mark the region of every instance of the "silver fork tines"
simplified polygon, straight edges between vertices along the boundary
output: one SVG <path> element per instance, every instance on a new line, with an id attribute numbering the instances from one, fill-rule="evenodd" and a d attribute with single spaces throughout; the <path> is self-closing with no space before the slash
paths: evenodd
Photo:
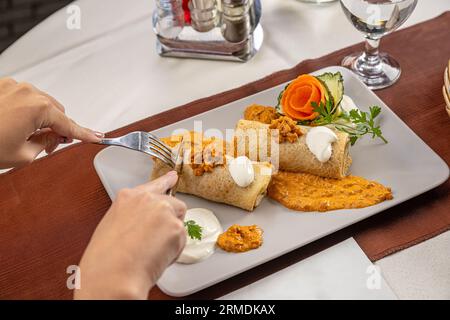
<path id="1" fill-rule="evenodd" d="M 159 139 L 159 138 L 152 134 L 147 132 L 138 131 L 136 132 L 132 132 L 123 136 L 115 138 L 105 138 L 101 140 L 100 144 L 119 146 L 138 151 L 143 152 L 147 154 L 157 158 L 162 161 L 168 165 L 172 168 L 175 168 L 174 156 L 171 149 Z"/>
<path id="2" fill-rule="evenodd" d="M 176 163 L 175 162 L 175 156 L 170 148 L 165 144 L 156 136 L 150 133 L 146 132 L 140 132 L 141 134 L 141 144 L 143 149 L 148 148 L 151 150 L 157 150 L 159 149 L 165 156 L 167 158 L 173 163 L 172 167 L 175 167 Z"/>

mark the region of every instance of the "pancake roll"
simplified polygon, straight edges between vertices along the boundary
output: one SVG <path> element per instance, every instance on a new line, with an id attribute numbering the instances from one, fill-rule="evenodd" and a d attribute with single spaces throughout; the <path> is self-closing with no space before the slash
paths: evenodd
<path id="1" fill-rule="evenodd" d="M 350 143 L 348 134 L 337 130 L 333 130 L 337 137 L 337 141 L 332 143 L 332 153 L 330 159 L 325 162 L 320 162 L 316 157 L 309 149 L 306 143 L 306 138 L 309 128 L 297 125 L 286 117 L 282 117 L 268 124 L 257 121 L 241 120 L 236 124 L 235 138 L 235 155 L 245 155 L 255 161 L 268 161 L 273 164 L 274 170 L 278 169 L 284 171 L 308 173 L 322 177 L 340 179 L 346 176 L 352 161 L 349 152 Z"/>
<path id="2" fill-rule="evenodd" d="M 200 133 L 192 132 L 182 135 L 177 135 L 162 139 L 166 144 L 172 148 L 179 148 L 181 139 L 183 136 L 183 166 L 181 175 L 177 187 L 177 192 L 191 194 L 205 199 L 238 207 L 250 211 L 257 207 L 266 194 L 269 183 L 271 179 L 271 164 L 262 162 L 252 162 L 254 174 L 254 179 L 252 183 L 245 187 L 238 186 L 231 175 L 228 166 L 228 162 L 233 158 L 233 154 L 230 144 L 219 138 L 206 138 Z M 158 159 L 153 158 L 153 167 L 151 175 L 152 180 L 161 176 L 173 169 Z"/>

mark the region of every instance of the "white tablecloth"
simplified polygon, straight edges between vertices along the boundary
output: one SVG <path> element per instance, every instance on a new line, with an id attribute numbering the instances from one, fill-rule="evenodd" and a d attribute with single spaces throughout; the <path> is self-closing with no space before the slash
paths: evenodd
<path id="1" fill-rule="evenodd" d="M 288 68 L 305 59 L 318 57 L 343 47 L 362 41 L 362 35 L 355 30 L 346 19 L 338 3 L 322 6 L 301 3 L 294 0 L 263 0 L 263 15 L 262 22 L 265 34 L 264 44 L 260 52 L 250 61 L 244 64 L 225 62 L 160 58 L 155 51 L 155 37 L 152 31 L 151 15 L 153 0 L 81 0 L 73 3 L 81 7 L 81 30 L 68 30 L 65 25 L 68 15 L 64 9 L 47 19 L 24 36 L 0 56 L 0 76 L 12 76 L 18 80 L 30 82 L 54 96 L 65 105 L 68 114 L 81 124 L 102 131 L 107 131 L 193 100 L 239 86 L 284 68 Z M 450 235 L 446 233 L 427 242 L 393 255 L 377 262 L 388 282 L 400 298 L 450 298 Z M 450 0 L 428 1 L 420 0 L 415 12 L 405 24 L 407 26 L 432 18 L 450 9 Z"/>
<path id="2" fill-rule="evenodd" d="M 392 290 L 383 278 L 379 276 L 378 270 L 365 255 L 354 239 L 350 238 L 310 257 L 228 294 L 220 298 L 220 300 L 273 300 L 285 299 L 290 300 L 294 299 L 309 300 L 319 299 L 328 300 L 393 300 L 397 299 Z M 373 278 L 367 277 L 377 275 L 376 285 Z"/>

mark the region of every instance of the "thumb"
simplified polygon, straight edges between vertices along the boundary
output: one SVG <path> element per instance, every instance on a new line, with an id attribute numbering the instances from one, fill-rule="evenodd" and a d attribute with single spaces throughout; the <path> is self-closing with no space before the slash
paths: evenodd
<path id="1" fill-rule="evenodd" d="M 29 138 L 26 146 L 27 152 L 30 156 L 34 158 L 38 156 L 44 149 L 48 155 L 51 153 L 57 148 L 60 143 L 67 143 L 71 141 L 66 138 L 62 137 L 54 132 L 48 129 L 44 129 L 38 131 Z"/>
<path id="2" fill-rule="evenodd" d="M 63 112 L 56 108 L 49 108 L 49 111 L 46 116 L 46 119 L 44 119 L 42 127 L 52 128 L 51 129 L 60 136 L 69 138 L 70 139 L 76 139 L 87 142 L 99 142 L 104 136 L 104 134 L 87 128 L 82 127 L 72 120 L 67 117 Z"/>
<path id="3" fill-rule="evenodd" d="M 146 192 L 161 194 L 164 194 L 171 188 L 175 185 L 178 179 L 177 172 L 175 171 L 170 171 L 164 175 L 154 180 L 136 187 L 136 189 Z"/>

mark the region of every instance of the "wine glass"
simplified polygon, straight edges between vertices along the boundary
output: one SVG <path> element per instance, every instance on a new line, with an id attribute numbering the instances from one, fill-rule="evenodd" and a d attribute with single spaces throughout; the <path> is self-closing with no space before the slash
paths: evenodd
<path id="1" fill-rule="evenodd" d="M 344 58 L 342 62 L 342 66 L 349 68 L 370 88 L 374 90 L 389 87 L 399 79 L 401 72 L 400 64 L 393 58 L 385 53 L 380 53 L 378 49 L 381 37 L 395 30 L 404 23 L 411 14 L 416 6 L 418 0 L 340 0 L 344 13 L 352 24 L 361 32 L 365 35 L 365 51 L 353 54 Z"/>

